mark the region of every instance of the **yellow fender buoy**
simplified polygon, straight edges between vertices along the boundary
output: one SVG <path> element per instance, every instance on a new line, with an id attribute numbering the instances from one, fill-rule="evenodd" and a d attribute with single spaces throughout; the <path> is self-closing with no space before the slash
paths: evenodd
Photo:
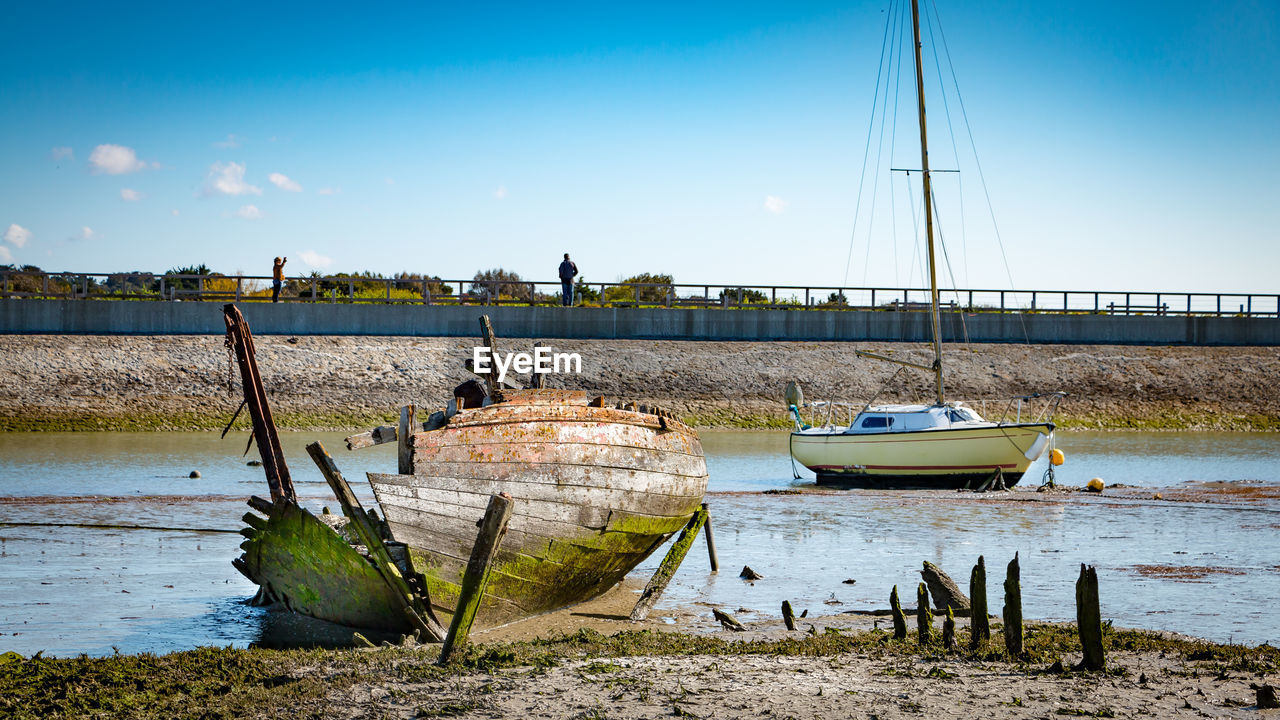
<path id="1" fill-rule="evenodd" d="M 1065 454 L 1059 449 L 1055 448 L 1051 451 L 1050 458 L 1051 465 L 1060 466 L 1064 464 L 1065 460 Z"/>
<path id="2" fill-rule="evenodd" d="M 1087 483 L 1086 488 L 1088 491 L 1100 493 L 1104 490 L 1104 483 L 1101 478 L 1094 477 Z"/>

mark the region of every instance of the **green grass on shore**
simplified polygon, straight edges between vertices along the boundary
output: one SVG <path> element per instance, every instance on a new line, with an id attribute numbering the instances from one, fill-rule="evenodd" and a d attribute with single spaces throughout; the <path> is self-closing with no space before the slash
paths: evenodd
<path id="1" fill-rule="evenodd" d="M 1024 658 L 1009 658 L 998 635 L 975 652 L 967 650 L 967 627 L 957 632 L 957 649 L 919 648 L 913 639 L 895 640 L 884 630 L 839 632 L 835 630 L 774 640 L 735 641 L 712 635 L 628 630 L 608 637 L 589 629 L 547 640 L 468 646 L 446 667 L 437 667 L 438 646 L 337 651 L 206 648 L 157 656 L 152 654 L 62 658 L 23 657 L 15 653 L 0 653 L 0 716 L 18 718 L 92 717 L 164 718 L 317 717 L 330 708 L 325 698 L 359 683 L 447 683 L 453 677 L 517 668 L 547 668 L 568 660 L 641 656 L 786 656 L 829 657 L 850 653 L 877 659 L 912 658 L 1010 664 L 996 672 L 1049 673 L 1051 664 L 1081 650 L 1074 628 L 1064 625 L 1028 625 Z M 1265 645 L 1254 648 L 1163 636 L 1154 632 L 1105 629 L 1103 638 L 1109 654 L 1121 651 L 1157 653 L 1183 659 L 1188 674 L 1275 673 L 1280 666 L 1280 649 Z M 1110 673 L 1128 672 L 1112 660 Z"/>

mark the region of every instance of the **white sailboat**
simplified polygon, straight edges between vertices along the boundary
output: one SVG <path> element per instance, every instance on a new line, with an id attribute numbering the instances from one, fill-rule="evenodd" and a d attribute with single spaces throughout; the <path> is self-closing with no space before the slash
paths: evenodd
<path id="1" fill-rule="evenodd" d="M 858 355 L 892 362 L 933 373 L 936 399 L 929 405 L 873 405 L 857 406 L 846 403 L 814 403 L 806 407 L 797 386 L 788 386 L 787 398 L 796 426 L 789 439 L 792 458 L 817 474 L 819 484 L 882 488 L 979 488 L 991 486 L 1013 486 L 1051 444 L 1055 427 L 1050 419 L 1063 393 L 1048 395 L 1041 414 L 1025 423 L 1022 416 L 1026 401 L 1039 395 L 1015 399 L 1016 413 L 1012 422 L 984 420 L 971 406 L 945 400 L 938 285 L 935 263 L 933 209 L 927 141 L 918 0 L 911 1 L 920 138 L 927 256 L 931 296 L 930 309 L 934 360 L 930 366 L 858 351 Z M 825 417 L 821 425 L 803 423 L 800 410 L 805 407 Z M 841 425 L 837 420 L 841 410 L 848 410 L 848 423 Z"/>

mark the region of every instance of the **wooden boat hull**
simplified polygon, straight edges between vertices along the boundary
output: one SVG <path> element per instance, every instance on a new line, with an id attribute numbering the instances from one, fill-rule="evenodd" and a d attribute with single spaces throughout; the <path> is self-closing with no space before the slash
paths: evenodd
<path id="1" fill-rule="evenodd" d="M 1016 484 L 1033 461 L 1038 458 L 1054 428 L 1053 423 L 1025 423 L 961 428 L 942 428 L 916 431 L 854 434 L 795 432 L 791 434 L 791 451 L 794 458 L 817 475 L 817 483 L 862 488 L 951 488 L 977 487 L 999 470 L 1007 487 Z"/>
<path id="2" fill-rule="evenodd" d="M 415 570 L 424 576 L 434 605 L 448 612 L 456 602 L 460 580 L 476 536 L 476 526 L 491 495 L 506 491 L 516 502 L 478 617 L 488 627 L 575 604 L 606 592 L 687 522 L 702 501 L 707 479 L 705 462 L 696 433 L 676 420 L 642 412 L 587 406 L 585 394 L 550 391 L 524 391 L 507 402 L 458 413 L 444 428 L 414 435 L 412 474 L 368 474 L 393 537 L 408 544 Z"/>

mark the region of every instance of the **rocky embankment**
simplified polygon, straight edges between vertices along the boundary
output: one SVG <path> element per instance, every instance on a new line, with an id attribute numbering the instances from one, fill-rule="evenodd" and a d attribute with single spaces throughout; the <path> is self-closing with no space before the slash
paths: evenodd
<path id="1" fill-rule="evenodd" d="M 976 401 L 985 399 L 987 417 L 998 417 L 1007 397 L 1058 390 L 1070 393 L 1057 416 L 1066 428 L 1280 430 L 1280 348 L 1152 347 L 1053 345 L 949 345 L 946 360 L 948 398 Z M 183 429 L 222 428 L 239 402 L 238 375 L 220 336 L 44 336 L 0 335 L 0 430 Z M 553 376 L 548 383 L 670 408 L 697 425 L 739 427 L 788 426 L 781 393 L 788 380 L 799 380 L 808 399 L 920 401 L 932 398 L 930 374 L 853 356 L 854 343 L 547 340 L 555 350 L 582 356 L 582 374 Z M 255 338 L 260 367 L 279 426 L 298 429 L 361 428 L 391 419 L 404 402 L 437 408 L 447 401 L 454 386 L 472 376 L 463 366 L 477 340 L 473 338 L 263 336 Z M 859 348 L 927 363 L 932 359 L 928 346 L 896 343 L 858 343 Z M 500 350 L 530 350 L 532 340 L 500 341 Z"/>

